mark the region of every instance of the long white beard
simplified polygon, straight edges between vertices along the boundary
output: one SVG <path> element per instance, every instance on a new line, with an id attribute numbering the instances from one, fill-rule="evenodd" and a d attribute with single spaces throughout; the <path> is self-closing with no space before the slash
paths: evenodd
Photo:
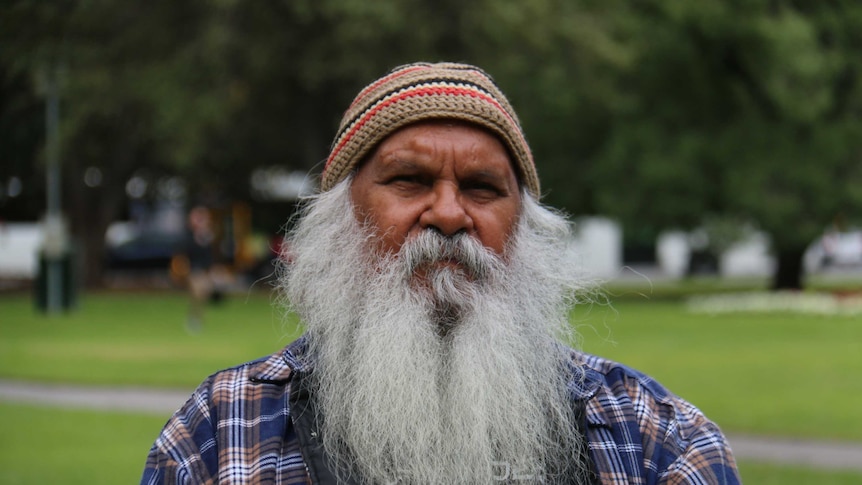
<path id="1" fill-rule="evenodd" d="M 567 394 L 566 352 L 556 340 L 573 338 L 566 315 L 582 280 L 576 272 L 568 222 L 526 196 L 518 229 L 503 260 L 468 237 L 441 253 L 441 235 L 426 234 L 405 244 L 397 255 L 376 255 L 369 247 L 373 232 L 359 224 L 353 215 L 348 180 L 310 201 L 288 241 L 289 260 L 280 279 L 289 307 L 300 315 L 307 327 L 308 353 L 314 365 L 313 392 L 323 420 L 322 436 L 328 454 L 367 483 L 478 483 L 552 481 L 585 465 L 571 462 L 581 438 L 573 421 L 571 400 Z M 461 267 L 433 265 L 435 257 L 462 261 Z M 416 282 L 415 269 L 430 268 L 424 282 Z"/>

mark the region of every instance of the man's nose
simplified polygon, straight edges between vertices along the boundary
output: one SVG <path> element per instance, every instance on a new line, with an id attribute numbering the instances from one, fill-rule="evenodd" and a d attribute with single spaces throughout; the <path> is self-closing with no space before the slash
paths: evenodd
<path id="1" fill-rule="evenodd" d="M 469 233 L 473 231 L 473 221 L 462 203 L 460 191 L 450 184 L 440 184 L 434 188 L 429 205 L 419 218 L 420 226 L 424 229 L 433 228 L 445 235 L 450 236 L 462 231 Z"/>

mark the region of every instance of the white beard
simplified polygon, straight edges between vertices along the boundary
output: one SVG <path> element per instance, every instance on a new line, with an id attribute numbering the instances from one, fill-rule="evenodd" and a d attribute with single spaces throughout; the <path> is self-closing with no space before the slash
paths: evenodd
<path id="1" fill-rule="evenodd" d="M 467 236 L 455 247 L 461 268 L 429 265 L 438 255 L 441 236 L 431 233 L 409 240 L 396 255 L 376 255 L 369 247 L 373 232 L 356 221 L 349 197 L 349 179 L 310 201 L 287 243 L 289 259 L 279 280 L 290 309 L 298 313 L 307 327 L 308 355 L 313 366 L 312 391 L 323 421 L 323 444 L 329 456 L 367 483 L 466 484 L 551 481 L 584 468 L 571 451 L 583 443 L 575 425 L 566 385 L 572 377 L 565 361 L 568 351 L 556 342 L 574 338 L 566 316 L 582 280 L 577 272 L 567 219 L 541 206 L 525 194 L 520 223 L 503 259 L 498 257 Z M 429 268 L 425 282 L 415 282 L 415 267 Z"/>

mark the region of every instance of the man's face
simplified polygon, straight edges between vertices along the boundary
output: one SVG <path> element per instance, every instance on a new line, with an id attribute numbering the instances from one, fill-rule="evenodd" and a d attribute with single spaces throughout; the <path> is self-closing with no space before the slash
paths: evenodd
<path id="1" fill-rule="evenodd" d="M 357 172 L 351 187 L 351 196 L 358 220 L 369 222 L 377 234 L 377 249 L 384 253 L 396 253 L 405 241 L 426 229 L 434 229 L 447 236 L 463 232 L 479 241 L 490 250 L 502 256 L 518 219 L 521 202 L 519 187 L 508 153 L 498 139 L 482 129 L 466 124 L 450 122 L 422 122 L 400 129 L 381 143 Z"/>

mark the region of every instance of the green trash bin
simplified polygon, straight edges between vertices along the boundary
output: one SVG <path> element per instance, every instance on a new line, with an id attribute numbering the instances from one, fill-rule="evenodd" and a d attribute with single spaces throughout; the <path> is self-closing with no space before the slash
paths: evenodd
<path id="1" fill-rule="evenodd" d="M 74 258 L 74 251 L 68 250 L 57 256 L 47 256 L 44 251 L 39 252 L 38 271 L 34 287 L 35 291 L 35 301 L 37 309 L 43 312 L 49 312 L 73 309 L 76 305 L 76 292 Z M 51 295 L 49 285 L 52 278 L 56 278 L 55 287 L 56 294 Z"/>

